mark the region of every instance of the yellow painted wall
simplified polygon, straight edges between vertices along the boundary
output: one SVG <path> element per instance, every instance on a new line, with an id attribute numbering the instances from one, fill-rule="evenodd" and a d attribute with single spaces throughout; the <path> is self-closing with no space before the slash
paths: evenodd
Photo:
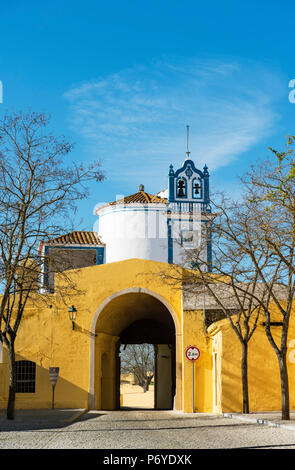
<path id="1" fill-rule="evenodd" d="M 210 338 L 204 335 L 203 324 L 203 316 L 202 311 L 184 311 L 183 316 L 184 319 L 183 324 L 183 386 L 184 406 L 183 410 L 186 412 L 192 412 L 192 367 L 194 367 L 194 412 L 211 412 L 213 404 L 212 391 L 212 342 Z M 200 356 L 198 360 L 194 362 L 194 366 L 185 356 L 185 349 L 191 345 L 197 346 L 200 351 Z"/>
<path id="2" fill-rule="evenodd" d="M 35 300 L 31 307 L 26 308 L 16 341 L 16 360 L 24 359 L 33 361 L 37 363 L 36 381 L 37 385 L 36 392 L 30 396 L 26 394 L 17 394 L 16 407 L 26 408 L 51 407 L 51 394 L 52 390 L 49 378 L 49 367 L 55 366 L 60 368 L 60 375 L 55 390 L 55 407 L 74 407 L 79 408 L 88 406 L 90 376 L 90 346 L 93 335 L 91 331 L 92 322 L 97 309 L 111 296 L 127 289 L 138 288 L 146 289 L 166 300 L 175 312 L 180 326 L 181 324 L 181 292 L 171 288 L 161 281 L 160 273 L 167 268 L 167 264 L 134 259 L 121 262 L 89 267 L 67 273 L 76 282 L 80 292 L 65 298 L 60 298 L 56 293 L 49 296 L 49 305 L 41 302 L 41 296 Z M 95 339 L 96 344 L 101 345 L 102 351 L 110 353 L 110 345 L 122 328 L 128 325 L 127 314 L 122 303 L 122 314 L 118 317 L 120 304 L 119 300 L 114 316 L 111 308 L 102 326 L 108 331 L 99 331 L 99 335 Z M 8 363 L 7 356 L 4 352 L 0 372 L 1 383 L 0 390 L 0 406 L 5 408 L 8 395 Z M 74 332 L 68 316 L 68 308 L 73 304 L 77 310 L 77 315 Z M 97 393 L 100 386 L 101 363 L 99 359 L 96 364 L 95 388 Z M 110 354 L 109 361 L 111 368 L 109 373 L 111 377 L 114 372 L 114 364 Z M 64 284 L 64 280 L 56 278 L 57 291 Z M 110 404 L 115 392 L 112 388 L 109 395 Z M 177 365 L 181 370 L 181 359 Z"/>
<path id="3" fill-rule="evenodd" d="M 277 357 L 267 338 L 263 324 L 264 318 L 261 317 L 256 330 L 249 343 L 248 358 L 249 407 L 252 412 L 259 411 L 281 410 L 281 389 L 279 368 Z M 242 412 L 242 382 L 241 367 L 242 347 L 227 318 L 213 325 L 209 329 L 213 341 L 216 334 L 223 338 L 219 343 L 218 352 L 221 356 L 221 368 L 222 412 Z M 290 322 L 288 339 L 287 362 L 289 381 L 290 403 L 290 409 L 295 409 L 295 392 L 294 388 L 295 384 L 295 330 L 294 313 Z M 280 345 L 280 337 L 281 327 L 277 326 L 272 326 L 271 331 L 278 345 Z M 274 316 L 271 320 L 276 321 L 280 320 L 279 316 Z"/>
<path id="4" fill-rule="evenodd" d="M 60 374 L 55 390 L 55 408 L 86 408 L 94 400 L 96 408 L 113 409 L 116 395 L 115 380 L 115 348 L 120 332 L 136 318 L 139 299 L 143 303 L 140 291 L 153 293 L 156 299 L 162 298 L 175 314 L 177 361 L 176 365 L 177 393 L 175 408 L 192 413 L 192 365 L 185 357 L 185 348 L 193 344 L 200 349 L 201 354 L 194 366 L 195 385 L 194 392 L 194 412 L 242 411 L 241 358 L 241 346 L 226 318 L 209 327 L 208 333 L 204 336 L 202 311 L 182 310 L 182 291 L 162 281 L 161 273 L 170 267 L 164 263 L 133 259 L 125 261 L 75 270 L 68 273 L 72 280 L 77 282 L 80 291 L 65 298 L 53 293 L 43 302 L 45 296 L 38 296 L 25 311 L 16 342 L 16 360 L 24 359 L 37 362 L 36 394 L 17 394 L 16 408 L 51 408 L 52 389 L 49 379 L 49 367 L 55 366 L 60 368 Z M 276 356 L 266 337 L 261 319 L 259 326 L 249 344 L 249 394 L 251 411 L 280 410 L 280 380 Z M 288 360 L 291 410 L 295 408 L 295 323 L 293 314 L 291 318 L 288 345 Z M 0 372 L 0 407 L 5 408 L 7 403 L 9 376 L 7 353 L 4 349 Z M 68 308 L 74 304 L 78 312 L 74 331 L 68 316 Z M 56 279 L 56 285 L 61 287 L 64 281 Z M 150 305 L 141 303 L 140 310 Z M 95 360 L 91 362 L 92 346 Z M 118 295 L 127 291 L 131 294 Z M 93 326 L 97 314 L 97 324 Z"/>

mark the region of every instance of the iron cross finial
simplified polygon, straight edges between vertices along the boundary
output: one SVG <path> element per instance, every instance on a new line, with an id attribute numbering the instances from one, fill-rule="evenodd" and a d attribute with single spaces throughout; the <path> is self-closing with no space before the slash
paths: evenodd
<path id="1" fill-rule="evenodd" d="M 190 152 L 189 149 L 189 128 L 190 126 L 189 125 L 185 126 L 187 127 L 187 149 L 186 153 L 187 155 L 187 159 L 189 159 Z"/>

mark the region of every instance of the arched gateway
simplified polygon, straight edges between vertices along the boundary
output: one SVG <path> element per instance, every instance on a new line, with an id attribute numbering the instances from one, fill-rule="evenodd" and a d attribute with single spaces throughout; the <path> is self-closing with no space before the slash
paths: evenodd
<path id="1" fill-rule="evenodd" d="M 89 405 L 89 409 L 107 409 L 114 410 L 120 408 L 120 368 L 119 349 L 121 344 L 135 344 L 148 343 L 156 345 L 155 368 L 155 409 L 181 409 L 181 367 L 177 367 L 181 353 L 181 338 L 180 327 L 177 315 L 167 300 L 156 293 L 148 289 L 136 287 L 117 292 L 106 299 L 95 312 L 92 322 L 91 331 Z"/>

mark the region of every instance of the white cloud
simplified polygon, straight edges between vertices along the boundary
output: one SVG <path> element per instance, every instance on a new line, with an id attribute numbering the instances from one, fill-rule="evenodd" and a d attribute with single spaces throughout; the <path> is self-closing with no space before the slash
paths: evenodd
<path id="1" fill-rule="evenodd" d="M 140 66 L 121 71 L 115 74 L 84 83 L 68 91 L 64 95 L 69 105 L 69 120 L 72 128 L 82 137 L 85 144 L 85 153 L 102 158 L 104 169 L 108 177 L 114 180 L 141 179 L 151 180 L 161 186 L 165 183 L 170 162 L 177 165 L 184 161 L 186 148 L 186 124 L 190 125 L 190 143 L 191 157 L 201 169 L 206 164 L 212 170 L 229 164 L 271 132 L 278 116 L 273 110 L 274 94 L 273 84 L 276 79 L 276 91 L 280 88 L 280 81 L 270 73 L 252 64 L 250 68 L 236 63 L 223 63 L 216 61 L 187 60 L 158 61 L 146 66 Z M 157 181 L 157 174 L 163 175 L 162 180 Z"/>

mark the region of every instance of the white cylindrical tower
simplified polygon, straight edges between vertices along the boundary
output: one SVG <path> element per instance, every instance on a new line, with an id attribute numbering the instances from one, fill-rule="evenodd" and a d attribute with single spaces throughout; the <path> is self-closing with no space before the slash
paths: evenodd
<path id="1" fill-rule="evenodd" d="M 209 194 L 209 175 L 207 165 L 202 172 L 196 168 L 193 161 L 187 158 L 180 169 L 174 171 L 172 164 L 170 167 L 168 181 L 168 189 L 160 192 L 156 195 L 152 195 L 144 191 L 144 186 L 140 185 L 139 192 L 97 208 L 95 212 L 98 216 L 98 226 L 97 233 L 99 238 L 105 247 L 105 264 L 135 258 L 180 265 L 187 267 L 194 264 L 190 259 L 194 254 L 192 250 L 198 248 L 209 270 L 211 263 L 211 243 L 210 226 L 211 212 Z"/>
<path id="2" fill-rule="evenodd" d="M 141 185 L 138 192 L 132 195 L 99 208 L 95 211 L 99 218 L 98 223 L 98 233 L 100 238 L 105 245 L 105 262 L 108 263 L 134 258 L 166 262 L 168 261 L 167 215 L 167 200 L 158 196 L 154 196 L 144 192 L 143 186 Z"/>

